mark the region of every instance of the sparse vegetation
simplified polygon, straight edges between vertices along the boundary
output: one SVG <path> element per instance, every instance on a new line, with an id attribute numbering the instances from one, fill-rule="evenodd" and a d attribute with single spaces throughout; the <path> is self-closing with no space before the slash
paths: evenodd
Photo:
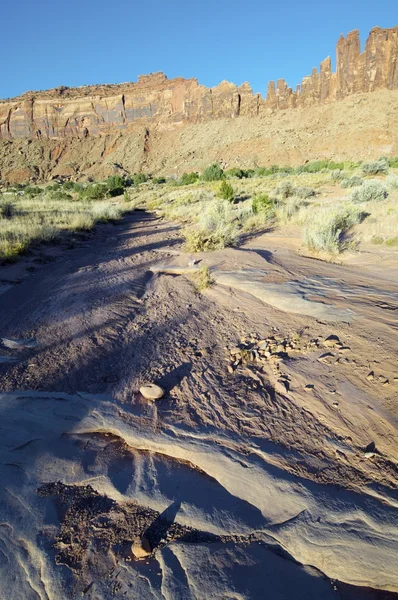
<path id="1" fill-rule="evenodd" d="M 109 200 L 98 202 L 78 195 L 74 198 L 57 186 L 50 191 L 40 188 L 40 194 L 16 196 L 11 200 L 1 200 L 0 205 L 0 261 L 13 261 L 33 244 L 53 241 L 59 237 L 62 232 L 75 232 L 89 230 L 98 222 L 112 221 L 120 218 L 124 209 L 118 205 L 111 204 Z M 90 190 L 96 186 L 88 185 Z"/>
<path id="2" fill-rule="evenodd" d="M 256 196 L 252 200 L 252 210 L 254 214 L 258 214 L 258 213 L 272 210 L 275 204 L 274 200 L 269 197 L 268 194 L 261 194 Z"/>
<path id="3" fill-rule="evenodd" d="M 148 177 L 146 174 L 142 173 L 138 173 L 134 175 L 133 176 L 133 182 L 135 186 L 137 186 L 148 181 Z"/>
<path id="4" fill-rule="evenodd" d="M 368 180 L 363 182 L 363 184 L 354 191 L 351 196 L 351 200 L 356 203 L 359 203 L 373 201 L 378 201 L 382 200 L 388 196 L 388 193 L 386 188 L 383 184 L 376 180 Z"/>
<path id="5" fill-rule="evenodd" d="M 385 241 L 386 246 L 391 247 L 397 247 L 398 245 L 398 236 L 393 236 L 395 237 L 390 238 Z"/>

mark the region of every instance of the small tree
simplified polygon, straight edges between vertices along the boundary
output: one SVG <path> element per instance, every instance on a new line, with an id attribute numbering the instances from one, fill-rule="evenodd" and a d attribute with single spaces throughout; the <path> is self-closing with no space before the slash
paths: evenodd
<path id="1" fill-rule="evenodd" d="M 227 200 L 231 202 L 234 200 L 234 191 L 232 185 L 230 184 L 225 180 L 224 179 L 221 183 L 220 188 L 218 194 L 219 197 L 225 200 Z"/>

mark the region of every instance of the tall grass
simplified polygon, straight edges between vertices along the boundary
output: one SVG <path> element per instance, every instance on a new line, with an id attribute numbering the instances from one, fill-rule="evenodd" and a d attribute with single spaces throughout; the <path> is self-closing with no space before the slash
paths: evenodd
<path id="1" fill-rule="evenodd" d="M 23 253 L 33 244 L 53 241 L 64 232 L 73 232 L 89 230 L 99 222 L 118 220 L 125 209 L 108 201 L 98 202 L 83 201 L 76 199 L 54 199 L 42 189 L 41 194 L 15 196 L 5 202 L 0 202 L 0 206 L 12 206 L 12 209 L 0 210 L 0 261 L 14 260 Z"/>

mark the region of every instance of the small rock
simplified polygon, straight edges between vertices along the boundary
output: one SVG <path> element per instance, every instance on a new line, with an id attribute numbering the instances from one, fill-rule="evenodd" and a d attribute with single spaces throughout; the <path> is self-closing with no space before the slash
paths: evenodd
<path id="1" fill-rule="evenodd" d="M 336 344 L 340 343 L 340 340 L 338 336 L 333 334 L 329 336 L 324 340 L 323 345 L 327 347 L 332 347 L 336 346 Z"/>
<path id="2" fill-rule="evenodd" d="M 278 379 L 274 387 L 275 387 L 275 391 L 280 393 L 284 394 L 289 391 L 289 382 L 285 379 Z"/>
<path id="3" fill-rule="evenodd" d="M 328 362 L 335 356 L 332 353 L 328 352 L 329 353 L 325 353 L 318 357 L 318 361 L 327 363 Z"/>
<path id="4" fill-rule="evenodd" d="M 374 371 L 372 371 L 367 375 L 366 379 L 369 381 L 373 381 L 374 379 Z"/>
<path id="5" fill-rule="evenodd" d="M 148 541 L 144 536 L 140 539 L 136 539 L 131 546 L 131 552 L 133 556 L 136 560 L 140 560 L 148 557 L 151 553 L 151 549 L 150 545 Z"/>
<path id="6" fill-rule="evenodd" d="M 342 346 L 344 347 L 339 348 L 339 352 L 342 353 L 347 353 L 351 351 L 351 348 L 347 346 Z"/>
<path id="7" fill-rule="evenodd" d="M 161 387 L 155 384 L 151 383 L 140 387 L 139 391 L 144 398 L 150 400 L 157 400 L 163 397 L 165 392 Z"/>
<path id="8" fill-rule="evenodd" d="M 367 458 L 373 458 L 375 455 L 375 453 L 373 452 L 365 452 L 364 457 Z"/>
<path id="9" fill-rule="evenodd" d="M 237 347 L 233 347 L 232 349 L 231 347 L 230 354 L 232 355 L 236 355 L 241 353 L 241 348 Z"/>
<path id="10" fill-rule="evenodd" d="M 306 384 L 304 388 L 307 391 L 313 390 L 315 388 L 314 384 Z"/>
<path id="11" fill-rule="evenodd" d="M 234 370 L 232 365 L 228 365 L 227 367 L 228 373 L 232 374 L 233 372 L 234 374 Z"/>

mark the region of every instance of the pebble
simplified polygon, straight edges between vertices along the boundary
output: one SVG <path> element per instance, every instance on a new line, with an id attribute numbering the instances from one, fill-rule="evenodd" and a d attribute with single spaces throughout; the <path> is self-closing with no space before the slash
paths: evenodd
<path id="1" fill-rule="evenodd" d="M 374 379 L 374 372 L 372 371 L 367 375 L 366 379 L 369 381 L 373 381 Z"/>
<path id="2" fill-rule="evenodd" d="M 159 386 L 155 384 L 151 383 L 140 387 L 139 391 L 144 398 L 150 400 L 157 400 L 163 397 L 165 393 L 165 391 Z"/>

